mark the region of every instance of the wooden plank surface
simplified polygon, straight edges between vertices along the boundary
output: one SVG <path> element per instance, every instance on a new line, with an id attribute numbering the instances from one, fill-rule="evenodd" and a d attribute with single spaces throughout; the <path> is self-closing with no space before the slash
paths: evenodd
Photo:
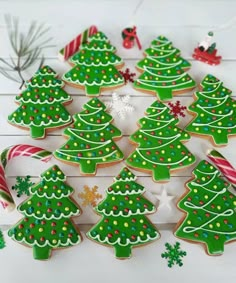
<path id="1" fill-rule="evenodd" d="M 168 37 L 181 52 L 183 57 L 191 61 L 192 67 L 189 72 L 199 85 L 205 75 L 210 73 L 222 80 L 226 86 L 232 90 L 236 99 L 236 85 L 235 81 L 236 67 L 236 20 L 235 16 L 236 2 L 228 0 L 191 1 L 151 0 L 141 2 L 137 0 L 66 0 L 49 1 L 45 0 L 32 1 L 14 0 L 8 1 L 0 0 L 0 57 L 8 60 L 12 56 L 3 14 L 11 14 L 20 17 L 21 29 L 26 31 L 33 18 L 51 28 L 50 33 L 54 38 L 54 47 L 44 51 L 45 62 L 58 72 L 59 76 L 71 68 L 68 64 L 58 60 L 58 50 L 85 28 L 95 23 L 108 37 L 117 48 L 117 54 L 124 59 L 126 67 L 139 74 L 135 69 L 135 63 L 143 57 L 143 52 L 135 48 L 129 50 L 122 48 L 121 30 L 135 21 L 140 39 L 145 50 L 155 37 L 162 34 Z M 14 242 L 6 236 L 7 229 L 23 216 L 16 210 L 8 215 L 0 206 L 0 227 L 3 228 L 8 247 L 0 251 L 1 278 L 7 283 L 20 282 L 31 282 L 25 276 L 26 272 L 37 275 L 32 282 L 74 282 L 79 279 L 84 282 L 105 281 L 119 282 L 119 274 L 123 274 L 124 282 L 142 282 L 146 279 L 150 282 L 171 282 L 175 281 L 208 282 L 212 280 L 217 283 L 223 280 L 232 281 L 236 279 L 233 262 L 236 249 L 236 244 L 227 245 L 223 257 L 207 257 L 202 246 L 181 241 L 181 245 L 188 253 L 182 268 L 169 269 L 160 256 L 164 249 L 165 242 L 176 242 L 172 232 L 175 223 L 182 217 L 182 213 L 176 208 L 176 203 L 185 190 L 184 184 L 191 178 L 191 172 L 198 161 L 205 159 L 207 150 L 213 147 L 209 140 L 193 137 L 185 144 L 196 157 L 197 162 L 185 170 L 174 172 L 169 182 L 162 184 L 154 183 L 150 175 L 133 170 L 138 177 L 138 182 L 145 186 L 147 190 L 145 196 L 159 206 L 155 195 L 165 190 L 175 198 L 170 208 L 166 207 L 158 209 L 150 218 L 160 229 L 162 239 L 144 248 L 135 249 L 134 256 L 130 261 L 120 261 L 113 259 L 113 250 L 85 240 L 80 246 L 55 252 L 49 262 L 37 262 L 32 259 L 32 251 Z M 95 177 L 85 177 L 80 174 L 78 168 L 64 164 L 53 158 L 48 164 L 23 157 L 10 161 L 6 169 L 7 182 L 9 187 L 15 184 L 16 176 L 31 175 L 35 183 L 39 181 L 39 175 L 51 165 L 58 164 L 68 177 L 67 181 L 75 189 L 74 198 L 82 207 L 82 201 L 78 196 L 85 185 L 92 186 L 97 185 L 99 191 L 104 197 L 105 191 L 126 162 L 122 162 L 110 167 L 99 169 Z M 27 132 L 14 127 L 7 122 L 7 116 L 18 107 L 14 102 L 14 98 L 19 92 L 19 85 L 0 75 L 0 151 L 13 144 L 24 143 L 40 146 L 53 151 L 64 143 L 63 129 L 52 132 L 43 140 L 32 140 Z M 133 89 L 132 84 L 128 84 L 116 91 L 121 95 L 130 94 L 130 102 L 135 108 L 135 112 L 127 114 L 127 120 L 123 121 L 114 115 L 114 125 L 121 129 L 123 136 L 117 143 L 123 151 L 126 158 L 133 151 L 135 147 L 129 143 L 129 135 L 138 129 L 137 122 L 144 114 L 146 108 L 156 100 L 155 96 L 144 94 Z M 210 66 L 192 59 L 192 51 L 209 30 L 214 30 L 218 51 L 223 58 L 222 63 L 218 66 Z M 72 95 L 73 101 L 67 108 L 72 115 L 82 110 L 82 105 L 88 101 L 83 90 L 66 86 L 65 90 Z M 91 225 L 100 220 L 91 207 L 85 207 L 80 217 L 75 218 L 75 221 L 84 232 L 88 231 L 85 224 Z M 236 168 L 236 138 L 232 138 L 227 146 L 219 149 Z M 180 101 L 182 105 L 189 106 L 193 101 L 193 91 L 172 98 L 173 102 Z M 36 70 L 40 60 L 23 74 L 28 80 Z M 180 120 L 179 127 L 184 128 L 192 117 L 188 114 Z M 111 91 L 102 93 L 100 97 L 104 103 L 111 100 Z M 25 197 L 19 199 L 13 191 L 14 199 L 18 205 Z M 139 3 L 142 3 L 136 14 L 134 12 Z"/>

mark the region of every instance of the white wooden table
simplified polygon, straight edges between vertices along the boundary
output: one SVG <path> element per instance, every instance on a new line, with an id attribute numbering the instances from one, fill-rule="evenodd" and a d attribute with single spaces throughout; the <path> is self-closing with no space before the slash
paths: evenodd
<path id="1" fill-rule="evenodd" d="M 134 11 L 139 2 L 138 0 L 89 0 L 85 1 L 67 0 L 48 1 L 44 0 L 32 1 L 22 0 L 8 1 L 0 0 L 0 58 L 9 59 L 9 44 L 3 15 L 8 13 L 20 17 L 21 28 L 26 30 L 33 18 L 48 25 L 54 38 L 55 47 L 44 53 L 46 58 L 45 63 L 49 65 L 61 75 L 70 68 L 68 64 L 59 61 L 57 56 L 58 50 L 85 28 L 95 23 L 109 38 L 113 45 L 117 47 L 117 54 L 124 59 L 126 66 L 135 72 L 135 63 L 143 57 L 142 53 L 136 47 L 130 50 L 122 48 L 121 30 L 130 25 L 132 20 L 135 20 L 143 49 L 147 48 L 154 38 L 162 34 L 169 38 L 182 52 L 182 56 L 192 62 L 192 67 L 189 72 L 198 84 L 206 74 L 210 73 L 224 81 L 225 85 L 236 94 L 235 76 L 236 72 L 236 22 L 229 20 L 235 19 L 236 2 L 228 0 L 190 1 L 166 1 L 148 0 L 144 1 L 134 17 Z M 130 260 L 120 261 L 114 258 L 113 250 L 94 243 L 85 238 L 80 245 L 63 250 L 54 251 L 50 261 L 42 262 L 33 260 L 32 250 L 13 241 L 7 235 L 7 228 L 23 217 L 16 211 L 8 214 L 0 207 L 0 226 L 4 231 L 7 247 L 0 251 L 0 274 L 1 282 L 11 283 L 32 282 L 36 283 L 47 282 L 122 282 L 181 282 L 210 282 L 230 282 L 236 279 L 235 266 L 236 242 L 225 246 L 225 254 L 219 257 L 211 257 L 206 255 L 202 246 L 181 241 L 181 248 L 187 251 L 183 267 L 168 268 L 165 260 L 160 257 L 166 242 L 175 243 L 176 239 L 172 233 L 172 228 L 182 215 L 173 204 L 171 210 L 163 208 L 150 218 L 158 226 L 161 233 L 161 239 L 145 247 L 133 250 L 133 256 Z M 82 191 L 85 184 L 91 187 L 97 184 L 100 193 L 104 195 L 104 191 L 113 181 L 113 177 L 117 175 L 125 162 L 103 169 L 99 169 L 96 177 L 82 177 L 77 168 L 66 165 L 54 159 L 47 164 L 27 158 L 17 158 L 7 166 L 7 180 L 10 188 L 15 182 L 16 176 L 32 175 L 34 181 L 39 181 L 38 176 L 51 165 L 58 164 L 68 177 L 68 183 L 75 188 L 74 198 L 81 204 L 78 193 Z M 66 141 L 61 135 L 63 130 L 53 132 L 43 140 L 32 140 L 28 133 L 8 124 L 7 117 L 17 107 L 13 99 L 19 92 L 19 85 L 0 75 L 0 151 L 13 144 L 24 143 L 35 145 L 53 151 Z M 123 137 L 118 143 L 127 158 L 134 148 L 128 141 L 128 136 L 137 129 L 136 121 L 143 116 L 146 108 L 155 100 L 155 96 L 140 93 L 134 90 L 130 83 L 116 91 L 120 94 L 131 94 L 130 103 L 135 106 L 135 112 L 128 114 L 129 124 L 115 117 L 114 124 L 123 131 Z M 168 183 L 162 184 L 154 183 L 149 175 L 135 171 L 139 182 L 145 186 L 148 192 L 155 191 L 159 194 L 164 189 L 177 200 L 185 191 L 184 184 L 190 177 L 194 165 L 173 175 Z M 222 64 L 213 67 L 193 60 L 191 56 L 193 50 L 201 39 L 212 29 L 216 29 L 214 40 L 216 41 L 219 54 L 223 56 Z M 207 140 L 193 137 L 186 145 L 196 156 L 198 162 L 206 157 L 206 151 L 213 146 Z M 83 104 L 88 100 L 83 91 L 67 87 L 65 88 L 73 97 L 73 103 L 67 107 L 71 114 L 79 112 Z M 91 207 L 83 208 L 83 215 L 75 219 L 83 234 L 88 228 L 87 224 L 96 223 L 100 217 L 93 213 Z M 227 157 L 236 167 L 236 139 L 231 138 L 227 147 L 220 148 L 221 153 Z M 193 102 L 192 91 L 174 98 L 173 101 L 180 100 L 182 105 L 188 105 Z M 100 97 L 103 102 L 110 101 L 111 92 L 104 92 Z M 188 114 L 185 118 L 181 118 L 180 127 L 184 127 L 191 118 Z M 35 70 L 36 65 L 25 74 L 25 78 L 30 78 Z M 16 203 L 23 201 L 14 195 Z M 224 29 L 220 29 L 224 23 L 229 23 Z M 146 195 L 156 201 L 150 194 Z"/>

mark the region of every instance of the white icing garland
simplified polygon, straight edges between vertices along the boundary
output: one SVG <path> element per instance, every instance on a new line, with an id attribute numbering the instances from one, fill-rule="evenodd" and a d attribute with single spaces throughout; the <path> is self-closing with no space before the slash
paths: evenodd
<path id="1" fill-rule="evenodd" d="M 65 247 L 69 245 L 73 245 L 71 246 L 78 244 L 81 240 L 81 238 L 79 234 L 77 234 L 75 235 L 79 238 L 75 241 L 77 242 L 72 242 L 71 238 L 67 239 L 66 243 L 64 243 L 60 240 L 57 241 L 57 244 L 53 244 L 48 240 L 47 240 L 42 244 L 40 243 L 36 240 L 33 241 L 33 243 L 30 243 L 25 240 L 25 237 L 20 240 L 16 239 L 15 235 L 13 234 L 11 237 L 16 241 L 22 243 L 26 243 L 24 244 L 29 245 L 33 247 L 35 245 L 42 248 L 42 247 L 49 246 L 53 248 L 57 248 L 57 247 L 61 246 Z"/>
<path id="2" fill-rule="evenodd" d="M 151 237 L 148 233 L 146 236 L 146 239 L 144 240 L 141 239 L 140 236 L 137 236 L 137 240 L 135 241 L 130 241 L 130 239 L 126 239 L 126 243 L 125 244 L 121 243 L 121 238 L 117 238 L 117 240 L 113 242 L 107 237 L 103 240 L 101 238 L 99 234 L 98 233 L 95 237 L 91 235 L 91 232 L 88 232 L 89 237 L 93 238 L 92 239 L 96 240 L 101 243 L 105 243 L 114 245 L 125 246 L 131 245 L 131 246 L 136 244 L 149 242 L 149 241 L 160 238 L 160 234 L 156 231 L 155 232 L 155 236 Z"/>

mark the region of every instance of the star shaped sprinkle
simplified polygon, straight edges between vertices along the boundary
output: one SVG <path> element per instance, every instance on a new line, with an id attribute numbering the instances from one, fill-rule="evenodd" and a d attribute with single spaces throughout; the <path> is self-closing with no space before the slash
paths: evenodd
<path id="1" fill-rule="evenodd" d="M 168 259 L 168 267 L 170 267 L 170 268 L 175 264 L 180 266 L 181 267 L 183 265 L 182 258 L 188 254 L 186 252 L 181 250 L 180 248 L 180 244 L 181 243 L 177 242 L 173 245 L 172 245 L 168 243 L 165 244 L 166 250 L 166 252 L 162 253 L 160 257 Z"/>
<path id="2" fill-rule="evenodd" d="M 115 93 L 113 93 L 112 96 L 112 100 L 106 104 L 108 111 L 113 112 L 115 112 L 120 119 L 124 120 L 127 112 L 128 113 L 129 113 L 134 111 L 134 107 L 130 104 L 128 103 L 130 99 L 130 96 L 128 95 L 120 96 L 119 94 Z"/>
<path id="3" fill-rule="evenodd" d="M 158 209 L 162 208 L 163 207 L 169 207 L 167 208 L 171 209 L 171 203 L 175 197 L 176 196 L 172 196 L 168 195 L 166 189 L 163 189 L 161 195 L 159 195 L 155 194 L 155 196 L 159 201 Z"/>
<path id="4" fill-rule="evenodd" d="M 180 101 L 176 101 L 176 103 L 174 104 L 170 102 L 168 104 L 169 107 L 171 111 L 170 110 L 171 114 L 173 114 L 177 119 L 178 117 L 179 116 L 185 117 L 186 116 L 184 112 L 186 110 L 186 106 L 184 106 L 180 105 Z"/>

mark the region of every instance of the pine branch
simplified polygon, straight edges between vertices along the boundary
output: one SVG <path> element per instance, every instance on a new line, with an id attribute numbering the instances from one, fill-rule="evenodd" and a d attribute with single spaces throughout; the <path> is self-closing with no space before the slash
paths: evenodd
<path id="1" fill-rule="evenodd" d="M 55 46 L 49 44 L 53 38 L 51 37 L 46 37 L 48 32 L 50 31 L 50 27 L 45 27 L 44 24 L 39 24 L 35 21 L 32 22 L 28 30 L 25 34 L 19 31 L 19 22 L 18 18 L 13 17 L 9 15 L 5 15 L 5 23 L 6 21 L 8 35 L 11 47 L 15 54 L 16 58 L 10 55 L 10 63 L 2 58 L 0 58 L 1 65 L 0 68 L 0 73 L 9 79 L 21 83 L 21 88 L 25 81 L 21 72 L 24 71 L 33 65 L 41 55 L 42 57 L 40 61 L 40 65 L 41 67 L 45 59 L 42 55 L 43 50 Z M 11 72 L 11 74 L 8 73 Z"/>

